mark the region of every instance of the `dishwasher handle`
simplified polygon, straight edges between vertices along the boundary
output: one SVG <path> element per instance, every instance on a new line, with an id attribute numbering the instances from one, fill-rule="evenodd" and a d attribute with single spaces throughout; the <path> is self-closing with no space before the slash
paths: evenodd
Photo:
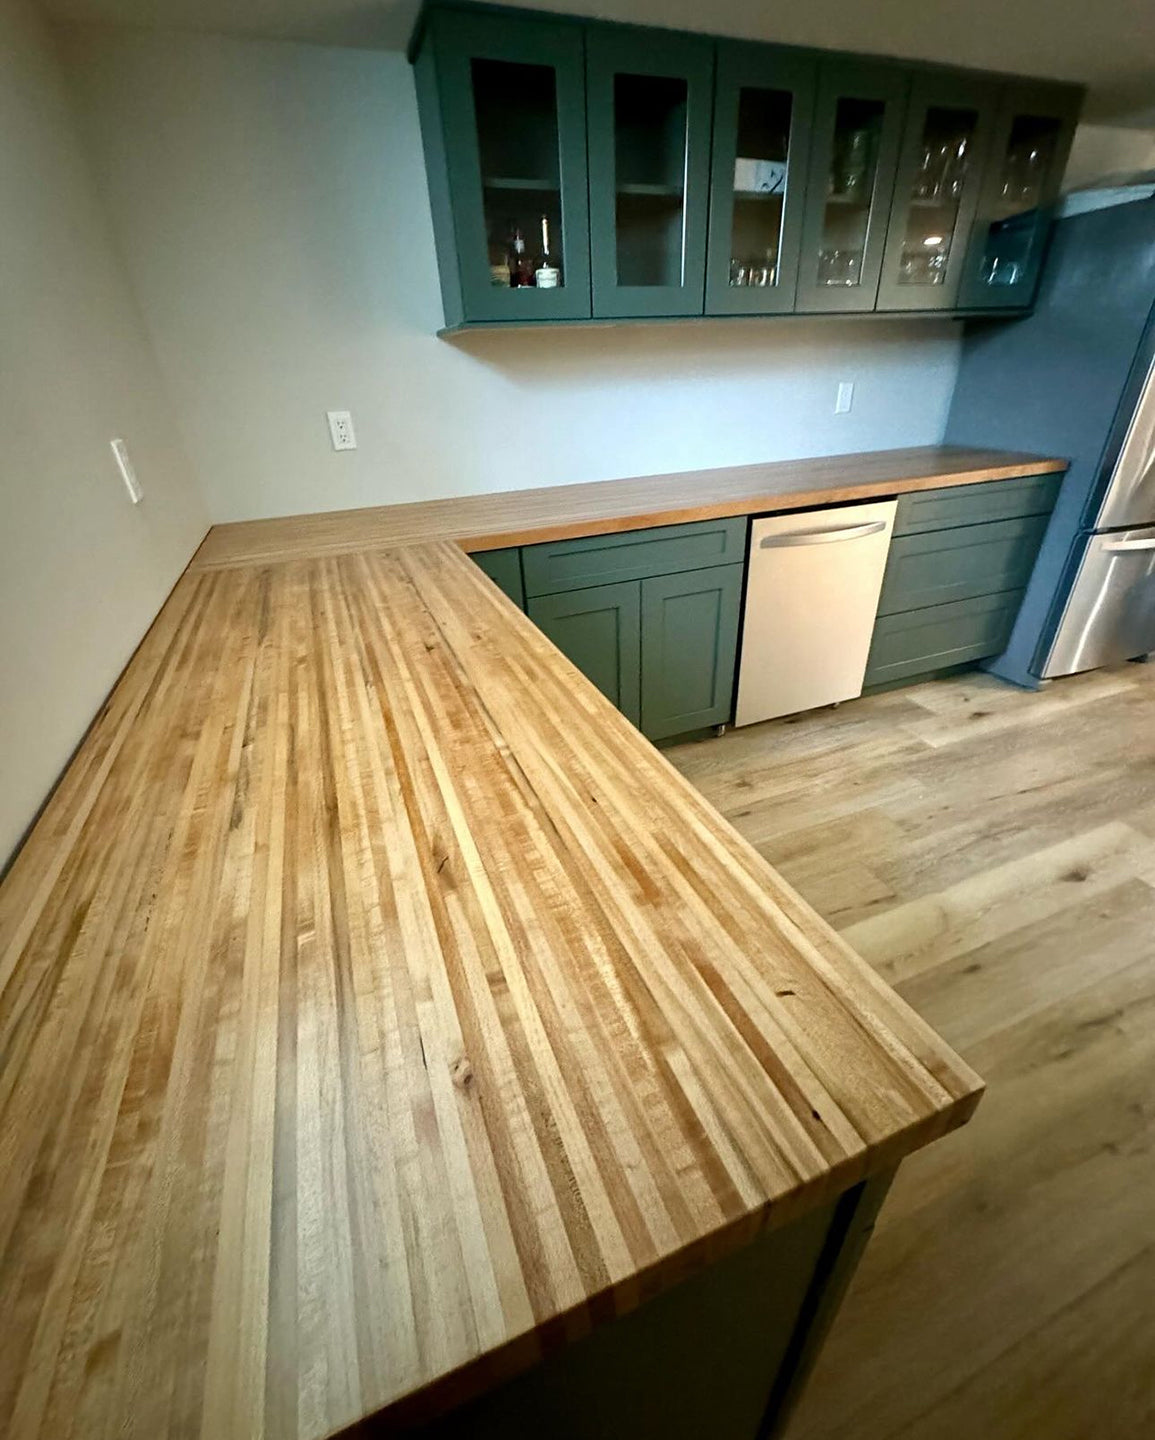
<path id="1" fill-rule="evenodd" d="M 1120 540 L 1103 544 L 1104 552 L 1114 552 L 1155 550 L 1155 538 L 1141 539 L 1136 538 Z"/>
<path id="2" fill-rule="evenodd" d="M 878 520 L 873 522 L 766 536 L 760 542 L 760 548 L 764 549 L 784 547 L 803 546 L 862 538 L 880 533 L 887 528 L 888 520 Z"/>

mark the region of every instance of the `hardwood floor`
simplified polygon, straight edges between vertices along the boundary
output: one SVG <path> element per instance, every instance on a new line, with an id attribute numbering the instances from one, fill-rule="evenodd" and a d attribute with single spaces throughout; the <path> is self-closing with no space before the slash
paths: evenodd
<path id="1" fill-rule="evenodd" d="M 907 1160 L 792 1426 L 788 1440 L 1135 1440 L 1155 1433 L 1155 677 L 1154 664 L 1074 677 L 1032 696 L 979 673 L 890 693 L 666 752 L 683 772 L 988 1081 L 989 1093 L 970 1126 Z"/>

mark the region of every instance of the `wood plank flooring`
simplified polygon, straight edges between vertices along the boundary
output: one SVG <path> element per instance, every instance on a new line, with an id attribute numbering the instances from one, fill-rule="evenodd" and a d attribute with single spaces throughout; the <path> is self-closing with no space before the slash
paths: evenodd
<path id="1" fill-rule="evenodd" d="M 988 1097 L 971 1125 L 905 1163 L 860 1271 L 789 1432 L 788 1440 L 1139 1440 L 1155 1431 L 1155 664 L 1071 678 L 1033 696 L 977 674 L 899 691 L 666 752 L 680 769 L 988 1081 Z"/>

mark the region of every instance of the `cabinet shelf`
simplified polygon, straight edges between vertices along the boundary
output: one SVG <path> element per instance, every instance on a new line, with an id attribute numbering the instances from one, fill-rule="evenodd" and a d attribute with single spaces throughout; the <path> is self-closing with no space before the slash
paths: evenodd
<path id="1" fill-rule="evenodd" d="M 559 188 L 558 182 L 547 179 L 512 177 L 483 177 L 483 187 L 492 190 L 534 192 L 556 192 Z"/>
<path id="2" fill-rule="evenodd" d="M 619 195 L 635 197 L 662 198 L 681 200 L 685 192 L 681 185 L 676 185 L 636 182 L 618 184 L 615 192 Z"/>

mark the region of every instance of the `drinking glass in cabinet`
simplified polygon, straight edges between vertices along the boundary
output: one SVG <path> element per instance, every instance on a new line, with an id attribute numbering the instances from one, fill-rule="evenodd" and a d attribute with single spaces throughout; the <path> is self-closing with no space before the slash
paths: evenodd
<path id="1" fill-rule="evenodd" d="M 999 174 L 999 191 L 985 241 L 979 273 L 982 284 L 996 289 L 1016 285 L 1030 273 L 1032 257 L 1043 230 L 1042 220 L 1038 211 L 1058 141 L 1060 122 L 1057 118 L 1023 115 L 1015 118 L 1010 130 Z"/>
<path id="2" fill-rule="evenodd" d="M 860 283 L 862 256 L 862 250 L 846 250 L 834 248 L 828 248 L 821 251 L 819 256 L 818 277 L 820 284 L 831 286 L 853 286 Z"/>
<path id="3" fill-rule="evenodd" d="M 620 74 L 614 80 L 617 276 L 620 286 L 678 286 L 683 284 L 688 85 L 684 78 Z"/>
<path id="4" fill-rule="evenodd" d="M 861 281 L 861 269 L 874 197 L 878 151 L 886 104 L 881 100 L 863 100 L 846 97 L 839 100 L 837 106 L 818 267 L 818 283 L 825 286 L 857 286 Z"/>
<path id="5" fill-rule="evenodd" d="M 565 282 L 561 253 L 562 221 L 556 82 L 553 67 L 476 58 L 471 63 L 490 274 L 494 286 L 555 288 Z"/>
<path id="6" fill-rule="evenodd" d="M 737 154 L 734 165 L 730 285 L 774 286 L 777 282 L 788 167 L 792 101 L 790 92 L 757 88 L 742 87 L 738 99 Z"/>
<path id="7" fill-rule="evenodd" d="M 922 142 L 921 161 L 916 172 L 907 211 L 898 283 L 904 285 L 938 285 L 944 282 L 950 251 L 958 232 L 960 204 L 969 171 L 972 143 L 978 120 L 977 111 L 931 107 L 927 112 Z"/>

